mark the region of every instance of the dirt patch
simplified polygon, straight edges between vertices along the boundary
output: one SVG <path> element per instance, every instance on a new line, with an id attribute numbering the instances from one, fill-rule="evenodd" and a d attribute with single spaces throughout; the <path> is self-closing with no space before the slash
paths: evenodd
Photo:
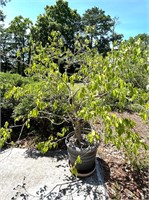
<path id="1" fill-rule="evenodd" d="M 103 171 L 105 171 L 104 178 L 105 176 L 106 185 L 109 197 L 109 199 L 118 200 L 148 200 L 149 198 L 149 171 L 147 165 L 142 171 L 138 170 L 133 170 L 129 164 L 126 160 L 124 154 L 120 151 L 116 149 L 114 145 L 106 145 L 102 143 L 101 144 L 98 149 L 98 154 L 100 158 L 104 160 L 109 167 L 110 171 L 110 176 L 107 177 L 106 170 L 107 166 L 101 166 L 103 167 Z M 135 131 L 139 133 L 139 135 L 147 142 L 145 143 L 149 143 L 148 137 L 149 129 L 149 125 L 142 121 L 142 119 L 135 113 L 131 114 L 126 112 L 124 113 L 117 113 L 120 117 L 129 118 L 135 121 L 136 122 L 136 126 L 134 128 Z"/>

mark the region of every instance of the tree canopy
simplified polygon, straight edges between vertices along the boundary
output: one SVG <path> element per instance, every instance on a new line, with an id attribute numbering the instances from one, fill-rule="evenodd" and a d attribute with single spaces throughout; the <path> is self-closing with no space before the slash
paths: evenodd
<path id="1" fill-rule="evenodd" d="M 3 21 L 4 21 L 5 17 L 5 16 L 2 10 L 0 8 L 0 22 Z M 2 6 L 6 6 L 6 4 L 10 1 L 12 0 L 0 0 L 0 5 Z"/>
<path id="2" fill-rule="evenodd" d="M 72 10 L 68 5 L 68 2 L 62 0 L 58 0 L 54 6 L 46 6 L 45 10 L 45 14 L 41 15 L 39 15 L 37 21 L 35 25 L 33 37 L 36 41 L 40 40 L 44 46 L 49 42 L 48 38 L 53 30 L 58 31 L 60 32 L 64 42 L 66 46 L 70 48 L 71 49 L 73 49 L 74 42 L 74 38 L 75 34 L 79 31 L 80 27 L 80 23 L 81 19 L 80 15 L 78 14 L 76 10 Z"/>
<path id="3" fill-rule="evenodd" d="M 1 42 L 0 47 L 2 54 L 2 71 L 12 70 L 10 71 L 15 72 L 16 72 L 22 75 L 24 74 L 25 65 L 29 64 L 30 58 L 29 52 L 30 46 L 30 31 L 32 26 L 32 22 L 28 19 L 30 18 L 24 18 L 21 16 L 17 16 L 19 17 L 15 17 L 10 23 L 9 27 L 4 29 L 2 29 Z M 27 48 L 26 50 L 24 49 Z"/>
<path id="4" fill-rule="evenodd" d="M 47 45 L 52 43 L 53 37 L 52 35 L 53 31 L 57 31 L 64 44 L 62 48 L 65 49 L 70 49 L 75 55 L 74 49 L 76 49 L 76 44 L 81 45 L 83 51 L 83 43 L 85 43 L 85 40 L 88 41 L 88 46 L 90 49 L 97 48 L 99 53 L 101 53 L 105 56 L 114 46 L 118 47 L 122 40 L 123 36 L 122 34 L 117 34 L 115 31 L 116 22 L 116 18 L 112 19 L 110 15 L 106 15 L 104 11 L 98 7 L 94 7 L 86 10 L 82 16 L 75 10 L 71 9 L 67 1 L 59 0 L 54 5 L 45 7 L 45 13 L 38 15 L 35 25 L 27 18 L 20 16 L 15 17 L 10 23 L 8 28 L 1 27 L 1 43 L 0 45 L 2 57 L 2 71 L 7 71 L 16 72 L 22 74 L 26 67 L 21 64 L 25 61 L 28 65 L 30 62 L 31 54 L 36 48 L 36 44 L 41 44 L 44 48 Z M 147 36 L 142 34 L 136 36 L 136 40 L 140 36 L 142 40 L 147 41 Z M 9 1 L 1 1 L 2 6 Z M 64 58 L 61 63 L 61 67 L 65 63 Z M 146 48 L 147 42 L 144 43 L 144 48 Z M 78 34 L 79 38 L 80 39 L 76 39 Z M 4 20 L 3 16 L 0 20 Z M 60 57 L 63 55 L 61 53 Z"/>
<path id="5" fill-rule="evenodd" d="M 109 51 L 110 49 L 110 45 L 111 41 L 115 40 L 116 41 L 121 41 L 122 37 L 123 37 L 122 34 L 117 34 L 114 32 L 115 20 L 110 17 L 110 15 L 106 15 L 105 12 L 97 7 L 93 7 L 93 8 L 86 10 L 84 14 L 83 13 L 82 21 L 85 31 L 87 28 L 87 32 L 90 39 L 90 48 L 94 47 L 95 45 L 98 49 L 100 53 L 105 53 Z"/>

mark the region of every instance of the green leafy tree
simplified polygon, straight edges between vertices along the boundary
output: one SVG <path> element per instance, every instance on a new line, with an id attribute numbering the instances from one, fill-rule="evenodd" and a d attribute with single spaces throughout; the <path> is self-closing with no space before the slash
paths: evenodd
<path id="1" fill-rule="evenodd" d="M 22 75 L 24 75 L 24 70 L 29 63 L 30 62 L 31 52 L 30 34 L 30 30 L 32 26 L 32 22 L 27 18 L 23 18 L 22 16 L 17 16 L 19 17 L 15 17 L 14 20 L 11 21 L 9 27 L 4 30 L 2 36 L 3 40 L 2 41 L 1 46 L 3 61 L 3 71 L 7 71 L 8 69 L 6 65 L 7 65 L 7 62 L 4 62 L 9 59 L 9 61 L 11 64 L 11 71 L 15 73 L 17 72 L 18 73 Z M 5 68 L 6 66 L 6 70 Z"/>
<path id="2" fill-rule="evenodd" d="M 141 46 L 141 50 L 143 53 L 146 48 L 146 50 L 149 49 L 149 35 L 144 33 L 145 34 L 139 34 L 134 37 L 130 37 L 128 41 L 131 42 L 132 45 L 139 40 L 141 41 L 140 46 L 141 44 L 140 48 Z"/>
<path id="3" fill-rule="evenodd" d="M 10 40 L 10 35 L 6 30 L 4 27 L 1 27 L 0 37 L 1 37 L 0 49 L 1 63 L 1 71 L 5 72 L 10 71 L 11 71 L 13 67 L 13 63 L 12 65 L 11 60 L 9 56 L 9 45 L 8 41 Z"/>
<path id="4" fill-rule="evenodd" d="M 46 6 L 45 10 L 45 14 L 41 15 L 39 15 L 37 21 L 33 30 L 33 37 L 35 41 L 39 41 L 43 43 L 42 44 L 44 47 L 49 42 L 48 38 L 53 30 L 55 31 L 59 31 L 60 32 L 66 47 L 67 47 L 73 50 L 75 33 L 76 34 L 79 31 L 80 27 L 80 22 L 81 18 L 79 14 L 78 14 L 76 10 L 72 10 L 68 5 L 68 2 L 62 0 L 58 0 L 55 5 L 51 6 Z"/>
<path id="5" fill-rule="evenodd" d="M 5 16 L 2 10 L 0 10 L 0 22 L 3 22 L 5 18 Z M 7 3 L 11 0 L 0 0 L 0 6 L 3 6 L 1 7 L 6 6 L 6 2 Z"/>
<path id="6" fill-rule="evenodd" d="M 127 50 L 123 51 L 117 51 L 117 56 L 120 57 L 125 57 L 129 55 L 129 59 L 125 60 L 123 60 L 124 65 L 130 66 L 124 69 L 123 77 L 125 78 L 125 81 L 130 82 L 136 87 L 139 88 L 146 90 L 147 87 L 149 83 L 149 75 L 148 77 L 149 71 L 148 65 L 149 45 L 149 36 L 145 34 L 139 34 L 139 35 L 133 38 L 132 36 L 129 40 L 123 42 L 121 45 L 121 46 Z M 132 45 L 133 47 L 133 52 L 132 49 Z"/>
<path id="7" fill-rule="evenodd" d="M 0 59 L 1 57 L 0 72 L 1 70 L 4 71 L 10 70 L 11 63 L 9 61 L 8 57 L 6 56 L 8 48 L 7 50 L 6 43 L 6 42 L 8 38 L 8 34 L 6 33 L 6 29 L 4 27 L 4 22 L 6 17 L 3 12 L 4 11 L 0 10 Z M 9 0 L 8 1 L 6 0 L 1 0 L 0 3 L 0 4 L 2 7 L 7 5 L 5 4 L 9 2 Z"/>
<path id="8" fill-rule="evenodd" d="M 113 30 L 115 25 L 115 20 L 110 17 L 110 15 L 106 15 L 105 12 L 97 7 L 93 7 L 93 8 L 86 10 L 82 18 L 82 24 L 84 25 L 84 29 L 88 34 L 89 39 L 90 43 L 89 44 L 90 48 L 97 47 L 98 47 L 98 51 L 101 53 L 105 53 L 109 51 L 110 49 L 110 45 L 111 41 L 118 40 L 118 41 L 121 40 L 122 36 L 122 35 L 115 34 Z"/>
<path id="9" fill-rule="evenodd" d="M 5 16 L 2 10 L 0 10 L 0 22 L 3 22 L 5 18 Z"/>

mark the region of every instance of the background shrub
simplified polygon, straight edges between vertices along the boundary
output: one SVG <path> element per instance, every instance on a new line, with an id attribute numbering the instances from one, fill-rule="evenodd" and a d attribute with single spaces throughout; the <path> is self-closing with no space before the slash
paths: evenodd
<path id="1" fill-rule="evenodd" d="M 63 108 L 58 104 L 53 107 L 53 102 L 58 98 L 63 98 L 64 94 L 66 93 L 64 88 L 61 93 L 57 96 L 55 93 L 54 85 L 51 84 L 51 82 L 42 81 L 38 82 L 38 78 L 24 77 L 18 74 L 2 73 L 1 71 L 0 76 L 0 80 L 1 102 L 1 126 L 4 126 L 5 122 L 8 121 L 9 125 L 15 127 L 11 133 L 11 137 L 13 140 L 17 140 L 21 130 L 22 126 L 18 127 L 18 125 L 21 125 L 25 123 L 30 115 L 32 115 L 28 124 L 28 128 L 24 127 L 23 133 L 21 137 L 26 137 L 27 133 L 34 131 L 34 135 L 35 133 L 42 141 L 47 140 L 50 135 L 54 135 L 56 137 L 57 133 L 61 131 L 64 125 L 69 126 L 66 122 L 61 121 L 60 117 L 63 113 Z M 54 123 L 50 118 L 49 114 L 46 115 L 45 113 L 51 113 L 55 116 L 54 119 Z M 40 113 L 39 113 L 41 109 L 43 111 Z M 43 108 L 46 107 L 46 109 Z M 44 116 L 43 115 L 44 112 Z"/>

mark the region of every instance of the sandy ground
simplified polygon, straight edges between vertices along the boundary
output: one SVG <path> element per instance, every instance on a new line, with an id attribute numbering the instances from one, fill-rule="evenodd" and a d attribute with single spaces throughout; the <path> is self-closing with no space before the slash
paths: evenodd
<path id="1" fill-rule="evenodd" d="M 26 149 L 14 148 L 1 151 L 0 156 L 0 200 L 8 200 L 23 199 L 27 200 L 36 199 L 44 199 L 57 200 L 55 199 L 64 200 L 89 200 L 106 199 L 106 190 L 104 182 L 102 175 L 103 174 L 100 168 L 100 161 L 96 158 L 96 169 L 94 173 L 90 176 L 86 178 L 76 178 L 71 175 L 66 152 L 65 150 L 55 151 L 51 152 L 48 156 L 43 156 L 37 152 L 32 152 Z"/>

